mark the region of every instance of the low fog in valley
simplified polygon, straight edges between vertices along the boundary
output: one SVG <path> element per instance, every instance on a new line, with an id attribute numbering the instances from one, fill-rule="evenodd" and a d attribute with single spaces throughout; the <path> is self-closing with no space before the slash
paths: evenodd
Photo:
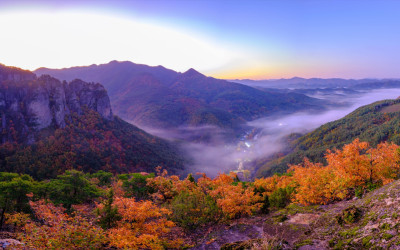
<path id="1" fill-rule="evenodd" d="M 292 133 L 307 133 L 325 123 L 339 119 L 345 116 L 361 106 L 385 99 L 395 99 L 400 96 L 400 89 L 378 89 L 352 94 L 345 94 L 336 92 L 310 95 L 309 96 L 325 100 L 334 103 L 330 108 L 322 112 L 300 112 L 289 115 L 264 117 L 247 123 L 249 127 L 248 131 L 236 139 L 230 142 L 226 142 L 226 136 L 227 132 L 220 128 L 212 126 L 194 127 L 183 127 L 169 130 L 142 128 L 148 132 L 166 139 L 179 142 L 182 150 L 188 154 L 192 161 L 187 171 L 195 173 L 204 171 L 207 175 L 214 176 L 220 173 L 238 169 L 240 162 L 243 164 L 243 168 L 251 171 L 255 171 L 251 165 L 254 160 L 265 158 L 273 154 L 284 150 L 284 138 Z M 209 138 L 206 141 L 198 142 L 201 137 L 206 134 Z"/>

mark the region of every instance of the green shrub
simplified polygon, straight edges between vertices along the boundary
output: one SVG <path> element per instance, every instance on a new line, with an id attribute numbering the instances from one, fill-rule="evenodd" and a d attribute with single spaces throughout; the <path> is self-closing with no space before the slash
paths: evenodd
<path id="1" fill-rule="evenodd" d="M 99 182 L 98 185 L 101 186 L 110 186 L 112 182 L 113 175 L 112 173 L 101 170 L 97 172 L 89 175 L 90 178 L 97 178 Z"/>
<path id="2" fill-rule="evenodd" d="M 288 218 L 286 214 L 277 214 L 279 215 L 275 215 L 273 218 L 274 222 L 279 223 L 283 222 L 287 220 L 288 220 Z"/>
<path id="3" fill-rule="evenodd" d="M 269 213 L 269 209 L 270 205 L 269 198 L 268 196 L 265 196 L 262 203 L 261 209 L 261 213 L 266 214 L 268 214 Z"/>
<path id="4" fill-rule="evenodd" d="M 290 202 L 291 201 L 290 197 L 294 190 L 294 188 L 288 187 L 284 188 L 280 188 L 273 192 L 269 197 L 269 205 L 272 207 L 279 208 L 283 208 L 287 206 Z"/>
<path id="5" fill-rule="evenodd" d="M 150 178 L 154 178 L 154 173 L 149 174 L 145 175 L 140 173 L 133 173 L 129 174 L 124 174 L 118 175 L 118 179 L 122 180 L 123 184 L 123 188 L 126 193 L 128 197 L 132 197 L 132 196 L 138 199 L 144 199 L 148 197 L 152 192 L 153 194 L 153 190 L 151 187 L 147 186 L 147 179 Z"/>
<path id="6" fill-rule="evenodd" d="M 83 172 L 75 170 L 68 170 L 62 175 L 57 176 L 57 179 L 53 179 L 49 182 L 44 185 L 46 185 L 45 189 L 47 190 L 49 198 L 53 201 L 55 205 L 62 204 L 69 211 L 71 211 L 71 206 L 75 204 L 80 204 L 89 202 L 98 197 L 102 194 L 102 190 L 89 181 L 87 177 Z"/>
<path id="7" fill-rule="evenodd" d="M 210 196 L 205 194 L 201 192 L 194 192 L 190 193 L 186 192 L 182 192 L 173 198 L 173 199 L 169 207 L 172 212 L 172 220 L 177 223 L 182 227 L 186 229 L 194 229 L 199 226 L 206 223 L 212 222 L 216 222 L 220 217 L 221 213 L 216 203 Z"/>
<path id="8" fill-rule="evenodd" d="M 383 239 L 388 240 L 389 240 L 394 237 L 394 235 L 387 233 L 383 233 L 382 236 Z"/>
<path id="9" fill-rule="evenodd" d="M 370 242 L 372 238 L 372 236 L 367 236 L 363 238 L 362 241 L 362 245 L 367 248 L 370 248 L 372 245 L 372 243 Z"/>
<path id="10" fill-rule="evenodd" d="M 186 179 L 194 183 L 196 183 L 196 182 L 192 174 L 191 173 L 189 174 L 188 175 Z"/>
<path id="11" fill-rule="evenodd" d="M 36 190 L 37 184 L 29 175 L 21 175 L 14 173 L 0 172 L 0 231 L 4 223 L 5 217 L 5 213 L 20 212 L 30 212 L 30 207 L 28 203 L 29 199 L 26 195 Z"/>
<path id="12" fill-rule="evenodd" d="M 369 182 L 362 186 L 360 186 L 356 187 L 354 191 L 355 191 L 355 196 L 359 198 L 361 198 L 364 194 L 372 191 L 382 186 L 384 184 L 380 181 L 376 181 L 378 182 Z"/>
<path id="13" fill-rule="evenodd" d="M 103 206 L 100 210 L 98 207 L 95 211 L 98 217 L 99 217 L 97 222 L 104 230 L 112 228 L 116 226 L 118 221 L 122 219 L 122 217 L 118 212 L 118 211 L 117 207 L 112 205 L 114 200 L 114 194 L 112 189 L 108 192 L 107 197 L 107 199 L 103 202 Z"/>
<path id="14" fill-rule="evenodd" d="M 337 221 L 340 225 L 347 224 L 351 224 L 356 222 L 360 219 L 362 215 L 362 211 L 358 208 L 353 205 L 343 210 L 341 214 L 336 216 Z"/>

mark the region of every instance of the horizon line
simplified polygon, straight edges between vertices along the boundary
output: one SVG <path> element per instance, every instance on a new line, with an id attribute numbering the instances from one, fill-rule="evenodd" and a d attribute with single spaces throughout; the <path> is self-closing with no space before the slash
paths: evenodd
<path id="1" fill-rule="evenodd" d="M 162 67 L 166 69 L 174 71 L 178 73 L 183 73 L 191 69 L 193 69 L 206 76 L 228 81 L 252 81 L 256 82 L 263 81 L 291 80 L 296 78 L 304 80 L 318 79 L 323 80 L 331 80 L 335 79 L 346 80 L 400 80 L 400 78 L 392 77 L 385 77 L 381 78 L 377 77 L 350 78 L 332 77 L 307 77 L 295 76 L 291 77 L 271 78 L 254 79 L 250 78 L 220 78 L 208 75 L 201 72 L 192 67 L 188 67 L 188 70 L 182 72 L 172 69 L 166 67 L 162 65 L 150 65 L 141 63 L 137 63 L 127 60 L 113 60 L 103 63 L 94 63 L 86 65 L 77 65 L 68 67 L 54 68 L 44 67 L 46 66 L 39 67 L 33 70 L 23 68 L 19 66 L 13 65 L 7 65 L 0 62 L 0 64 L 9 67 L 16 67 L 23 70 L 27 70 L 33 73 L 39 69 L 62 70 L 74 68 L 86 67 L 95 66 L 106 65 L 115 62 L 121 63 L 128 62 L 137 65 L 142 65 L 150 67 Z"/>

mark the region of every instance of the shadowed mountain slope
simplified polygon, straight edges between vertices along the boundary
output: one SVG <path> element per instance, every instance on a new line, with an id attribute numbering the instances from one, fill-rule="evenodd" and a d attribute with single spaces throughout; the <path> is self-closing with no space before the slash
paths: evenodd
<path id="1" fill-rule="evenodd" d="M 174 173 L 183 169 L 184 160 L 174 145 L 157 137 L 153 136 L 113 115 L 107 92 L 102 85 L 75 80 L 69 83 L 60 81 L 47 75 L 37 78 L 34 73 L 0 65 L 0 123 L 2 131 L 0 138 L 0 171 L 28 173 L 37 178 L 50 178 L 62 173 L 67 169 L 73 168 L 88 171 L 106 170 L 114 172 L 153 171 L 159 165 L 164 166 Z"/>
<path id="2" fill-rule="evenodd" d="M 102 83 L 109 92 L 113 109 L 116 114 L 127 120 L 139 125 L 161 128 L 167 128 L 185 126 L 214 125 L 225 128 L 235 128 L 247 121 L 279 112 L 287 113 L 307 109 L 322 109 L 323 102 L 301 94 L 287 93 L 280 93 L 272 91 L 261 91 L 245 85 L 234 83 L 205 76 L 193 69 L 180 73 L 165 68 L 161 66 L 153 67 L 126 62 L 119 62 L 113 61 L 107 64 L 61 69 L 52 69 L 40 68 L 34 72 L 38 74 L 49 74 L 60 79 L 71 80 L 76 78 Z"/>

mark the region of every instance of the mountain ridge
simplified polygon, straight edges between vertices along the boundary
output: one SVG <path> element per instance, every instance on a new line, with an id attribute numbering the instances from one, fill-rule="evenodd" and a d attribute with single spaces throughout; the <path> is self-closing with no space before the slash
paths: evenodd
<path id="1" fill-rule="evenodd" d="M 114 112 L 123 118 L 141 126 L 161 128 L 172 128 L 182 126 L 191 126 L 214 125 L 220 127 L 232 129 L 238 128 L 247 121 L 278 112 L 292 112 L 304 109 L 321 109 L 324 103 L 301 94 L 286 93 L 282 94 L 272 91 L 261 91 L 245 85 L 240 84 L 205 76 L 194 69 L 190 69 L 182 73 L 176 72 L 159 66 L 155 67 L 135 64 L 131 62 L 119 62 L 113 61 L 109 63 L 95 66 L 77 67 L 66 69 L 39 69 L 34 72 L 40 74 L 49 74 L 62 79 L 70 79 L 78 77 L 88 81 L 100 82 L 105 86 L 109 93 Z"/>

